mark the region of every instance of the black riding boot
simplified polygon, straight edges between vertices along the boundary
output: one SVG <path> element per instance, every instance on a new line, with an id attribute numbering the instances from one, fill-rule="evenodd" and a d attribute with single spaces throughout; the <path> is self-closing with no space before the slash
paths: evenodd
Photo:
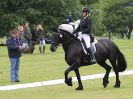
<path id="1" fill-rule="evenodd" d="M 45 46 L 43 46 L 43 55 L 45 52 Z"/>
<path id="2" fill-rule="evenodd" d="M 91 48 L 88 48 L 88 51 L 90 55 L 91 60 L 90 60 L 92 64 L 95 64 L 96 62 L 95 56 Z"/>
<path id="3" fill-rule="evenodd" d="M 41 54 L 42 52 L 41 47 L 39 47 L 39 50 Z"/>

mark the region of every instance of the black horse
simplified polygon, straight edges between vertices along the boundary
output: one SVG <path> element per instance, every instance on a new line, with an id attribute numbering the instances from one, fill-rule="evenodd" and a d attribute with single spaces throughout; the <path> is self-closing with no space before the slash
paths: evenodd
<path id="1" fill-rule="evenodd" d="M 83 90 L 83 86 L 82 84 L 80 75 L 79 71 L 79 67 L 84 66 L 90 65 L 92 64 L 88 61 L 86 61 L 86 58 L 89 58 L 88 55 L 85 54 L 82 47 L 81 42 L 77 39 L 76 39 L 74 35 L 65 31 L 60 30 L 53 33 L 52 38 L 51 46 L 50 49 L 52 52 L 56 51 L 56 50 L 60 43 L 61 44 L 62 44 L 65 54 L 65 60 L 69 66 L 65 71 L 64 76 L 65 74 L 65 82 L 68 86 L 72 86 L 72 78 L 70 77 L 68 77 L 68 75 L 70 71 L 74 71 L 78 80 L 78 88 L 77 86 L 76 90 Z M 99 42 L 95 44 L 96 48 L 97 52 L 96 50 L 95 56 L 98 64 L 103 67 L 106 71 L 105 75 L 103 79 L 103 84 L 104 88 L 106 88 L 109 82 L 108 80 L 110 71 L 111 71 L 111 66 L 109 66 L 106 62 L 107 58 L 109 60 L 112 66 L 116 76 L 116 81 L 114 87 L 116 88 L 120 88 L 120 83 L 121 83 L 119 79 L 119 72 L 125 71 L 125 70 L 127 66 L 126 61 L 123 54 L 122 53 L 116 45 L 111 41 L 107 39 L 102 39 L 97 41 Z"/>

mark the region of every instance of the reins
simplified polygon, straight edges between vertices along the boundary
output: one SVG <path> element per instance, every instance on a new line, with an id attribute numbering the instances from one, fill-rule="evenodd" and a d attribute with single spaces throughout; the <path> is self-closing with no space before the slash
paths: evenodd
<path id="1" fill-rule="evenodd" d="M 73 38 L 61 44 L 64 45 L 68 43 L 74 39 L 75 38 Z"/>
<path id="2" fill-rule="evenodd" d="M 68 40 L 65 42 L 61 44 L 64 45 L 65 45 L 74 39 L 76 38 L 72 38 Z M 75 37 L 74 35 L 73 37 Z M 59 32 L 59 34 L 60 34 L 60 33 Z"/>

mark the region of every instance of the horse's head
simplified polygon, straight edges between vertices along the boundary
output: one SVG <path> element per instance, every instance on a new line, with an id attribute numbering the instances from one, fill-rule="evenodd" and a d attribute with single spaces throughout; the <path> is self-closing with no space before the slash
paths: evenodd
<path id="1" fill-rule="evenodd" d="M 60 31 L 57 31 L 53 33 L 52 36 L 52 40 L 51 44 L 50 49 L 52 52 L 55 52 L 57 48 L 61 42 L 61 37 L 62 35 L 58 32 Z"/>
<path id="2" fill-rule="evenodd" d="M 66 46 L 66 45 L 71 43 L 72 40 L 76 39 L 77 40 L 75 36 L 73 34 L 63 30 L 59 29 L 57 30 L 59 31 L 54 32 L 52 35 L 52 40 L 50 49 L 52 52 L 56 51 L 56 50 L 60 43 L 64 46 Z"/>

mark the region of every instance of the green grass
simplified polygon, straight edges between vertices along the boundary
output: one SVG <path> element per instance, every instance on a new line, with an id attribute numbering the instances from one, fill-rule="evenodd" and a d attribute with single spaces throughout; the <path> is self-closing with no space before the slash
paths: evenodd
<path id="1" fill-rule="evenodd" d="M 10 91 L 1 92 L 0 99 L 133 99 L 133 89 L 132 76 L 122 76 L 121 78 L 122 82 L 123 80 L 122 87 L 118 89 L 116 89 L 112 87 L 114 82 L 114 78 L 110 78 L 110 83 L 107 89 L 103 88 L 102 83 L 101 85 L 102 80 L 101 79 L 97 79 L 93 80 L 83 81 L 84 86 L 84 90 L 82 91 L 75 91 L 74 87 L 75 88 L 77 84 L 77 82 L 75 82 L 73 87 L 69 87 L 64 84 L 48 86 L 33 88 L 22 89 Z"/>
<path id="2" fill-rule="evenodd" d="M 77 82 L 75 82 L 73 87 L 69 87 L 64 84 L 51 86 L 47 86 L 34 88 L 21 89 L 12 91 L 6 91 L 4 92 L 0 91 L 0 99 L 82 99 L 99 99 L 97 98 L 106 99 L 133 99 L 133 82 L 132 75 L 128 76 L 121 76 L 122 88 L 118 89 L 116 89 L 112 87 L 114 83 L 115 78 L 110 78 L 110 83 L 107 89 L 104 89 L 102 85 L 102 79 L 83 81 L 85 91 L 77 91 L 73 90 L 77 87 Z M 34 54 L 30 55 L 23 55 L 21 58 L 20 73 L 20 77 L 21 83 L 26 83 L 40 81 L 46 80 L 50 80 L 64 78 L 64 72 L 67 67 L 67 65 L 65 62 L 64 57 L 64 53 L 62 49 L 62 47 L 59 47 L 57 51 L 53 54 L 49 49 L 50 44 L 46 46 L 46 51 L 44 55 L 39 54 L 38 47 L 37 45 Z M 9 59 L 7 55 L 7 51 L 6 47 L 0 47 L 0 86 L 10 84 L 10 77 L 9 79 L 10 73 L 10 64 Z M 124 54 L 126 58 L 128 65 L 128 70 L 133 70 L 133 64 L 132 60 L 133 54 L 133 38 L 132 40 L 128 40 L 114 39 L 114 42 L 118 45 L 120 49 Z M 85 75 L 100 73 L 104 73 L 105 71 L 104 69 L 97 65 L 92 65 L 94 66 L 89 66 L 80 68 L 80 72 L 82 76 Z M 70 76 L 75 76 L 74 72 L 70 73 Z"/>

